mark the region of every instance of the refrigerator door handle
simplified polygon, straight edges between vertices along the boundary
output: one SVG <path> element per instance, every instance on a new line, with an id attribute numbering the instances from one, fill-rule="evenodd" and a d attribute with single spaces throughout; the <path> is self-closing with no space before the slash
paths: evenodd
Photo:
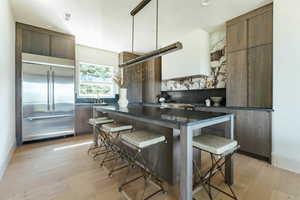
<path id="1" fill-rule="evenodd" d="M 48 69 L 47 74 L 47 91 L 48 89 L 47 94 L 47 107 L 49 112 L 50 110 L 50 72 Z"/>
<path id="2" fill-rule="evenodd" d="M 31 121 L 34 120 L 52 119 L 57 118 L 74 117 L 72 116 L 74 115 L 66 114 L 64 115 L 56 115 L 44 116 L 34 117 L 30 117 L 24 118 L 29 120 Z"/>
<path id="3" fill-rule="evenodd" d="M 52 108 L 54 112 L 55 110 L 55 73 L 56 72 L 52 71 Z"/>

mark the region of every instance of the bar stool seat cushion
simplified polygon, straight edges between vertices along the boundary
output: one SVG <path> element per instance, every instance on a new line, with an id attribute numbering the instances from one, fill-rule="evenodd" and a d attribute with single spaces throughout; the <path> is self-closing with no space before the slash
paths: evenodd
<path id="1" fill-rule="evenodd" d="M 158 133 L 147 131 L 142 130 L 138 130 L 133 132 L 121 135 L 121 139 L 126 142 L 139 148 L 145 148 L 152 145 L 165 141 L 165 136 Z"/>
<path id="2" fill-rule="evenodd" d="M 106 132 L 112 132 L 110 133 L 124 131 L 129 130 L 133 128 L 133 126 L 128 124 L 122 123 L 111 123 L 107 124 L 104 124 L 102 127 L 102 129 Z"/>
<path id="3" fill-rule="evenodd" d="M 89 119 L 89 124 L 94 126 L 104 124 L 110 123 L 114 122 L 114 120 L 106 117 L 101 117 L 97 118 L 93 118 Z"/>
<path id="4" fill-rule="evenodd" d="M 201 135 L 193 138 L 193 146 L 195 147 L 211 153 L 219 155 L 224 153 L 233 149 L 238 145 L 237 141 L 229 139 L 222 137 L 211 135 Z"/>

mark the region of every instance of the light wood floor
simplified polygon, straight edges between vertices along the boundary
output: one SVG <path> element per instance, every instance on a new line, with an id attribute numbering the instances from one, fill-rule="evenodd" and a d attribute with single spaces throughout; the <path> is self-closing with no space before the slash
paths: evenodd
<path id="1" fill-rule="evenodd" d="M 86 150 L 88 149 L 91 136 L 76 137 L 25 145 L 17 149 L 7 170 L 0 184 L 0 200 L 105 200 L 120 200 L 122 197 L 117 189 L 122 178 L 124 178 L 124 172 L 117 173 L 111 178 L 107 177 L 107 168 L 99 168 L 98 163 L 94 161 L 87 155 Z M 300 200 L 300 175 L 272 167 L 264 162 L 241 155 L 235 155 L 235 183 L 234 188 L 240 200 Z M 136 199 L 141 196 L 143 183 L 135 183 L 125 189 L 131 199 Z M 169 194 L 156 196 L 154 200 L 164 199 L 168 200 L 177 199 L 178 191 L 177 186 L 173 187 L 167 187 Z M 223 200 L 230 199 L 219 193 L 214 193 L 215 200 Z M 204 192 L 199 192 L 196 197 L 204 200 L 208 198 Z M 216 177 L 216 184 L 221 184 L 220 177 Z M 148 191 L 154 189 L 150 187 Z"/>

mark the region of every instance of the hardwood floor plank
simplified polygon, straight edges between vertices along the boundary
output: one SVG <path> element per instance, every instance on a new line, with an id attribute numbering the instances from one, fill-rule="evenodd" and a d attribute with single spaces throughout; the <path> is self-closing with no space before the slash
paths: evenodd
<path id="1" fill-rule="evenodd" d="M 0 200 L 107 200 L 120 200 L 124 199 L 118 191 L 118 187 L 125 177 L 126 171 L 121 171 L 109 179 L 107 171 L 111 166 L 110 164 L 105 165 L 108 169 L 103 168 L 99 168 L 99 161 L 95 161 L 87 155 L 87 150 L 92 137 L 88 135 L 44 142 L 28 144 L 18 148 L 15 152 L 7 170 L 0 184 Z M 243 155 L 236 154 L 234 157 L 235 161 L 235 183 L 233 187 L 237 194 L 240 200 L 300 200 L 300 175 L 273 167 L 266 163 Z M 142 196 L 143 186 L 143 182 L 139 181 L 128 186 L 124 189 L 132 199 L 137 199 Z M 172 186 L 166 185 L 167 195 L 158 195 L 152 200 L 173 200 L 178 199 L 178 186 Z M 226 188 L 220 176 L 218 174 L 212 182 L 222 188 Z M 204 200 L 209 199 L 206 192 L 202 191 L 195 195 L 196 199 Z M 215 191 L 212 193 L 216 200 L 227 200 L 229 198 Z M 206 169 L 210 164 L 207 154 L 203 154 L 203 165 Z M 155 188 L 148 188 L 146 192 L 150 192 Z"/>

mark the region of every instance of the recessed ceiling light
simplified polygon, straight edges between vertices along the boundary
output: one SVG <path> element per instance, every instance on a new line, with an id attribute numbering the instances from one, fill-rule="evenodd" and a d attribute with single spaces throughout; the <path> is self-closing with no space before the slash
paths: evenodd
<path id="1" fill-rule="evenodd" d="M 69 13 L 65 13 L 65 20 L 68 21 L 71 19 L 71 14 Z"/>
<path id="2" fill-rule="evenodd" d="M 201 0 L 202 2 L 201 1 L 202 6 L 206 6 L 210 5 L 210 0 Z"/>

